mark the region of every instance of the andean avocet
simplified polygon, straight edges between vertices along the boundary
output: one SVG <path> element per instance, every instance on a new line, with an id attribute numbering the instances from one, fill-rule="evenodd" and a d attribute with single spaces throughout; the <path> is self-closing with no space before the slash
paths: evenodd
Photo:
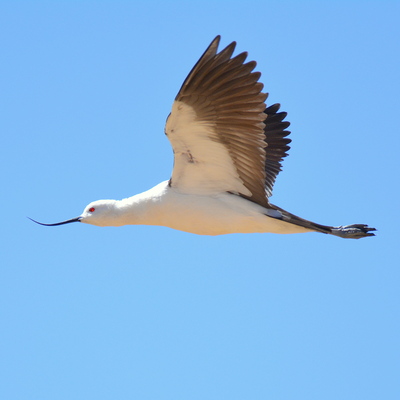
<path id="1" fill-rule="evenodd" d="M 279 111 L 281 105 L 275 104 L 268 107 L 264 104 L 268 94 L 262 92 L 263 84 L 259 82 L 261 74 L 253 71 L 256 65 L 255 61 L 245 62 L 247 55 L 246 51 L 232 58 L 236 43 L 232 43 L 218 53 L 219 35 L 212 42 L 188 75 L 175 99 L 165 127 L 165 132 L 172 145 L 174 154 L 174 165 L 171 178 L 144 192 L 122 200 L 100 200 L 90 203 L 79 217 L 52 224 L 37 223 L 48 226 L 53 226 L 76 222 L 80 222 L 101 226 L 119 226 L 131 224 L 157 225 L 202 235 L 219 235 L 223 234 L 265 232 L 285 234 L 308 232 L 320 232 L 346 238 L 356 239 L 374 235 L 375 229 L 363 224 L 357 224 L 335 227 L 318 224 L 296 216 L 269 202 L 276 177 L 281 169 L 281 162 L 287 154 L 291 140 L 286 137 L 291 133 L 285 129 L 291 124 L 284 120 L 287 114 Z"/>

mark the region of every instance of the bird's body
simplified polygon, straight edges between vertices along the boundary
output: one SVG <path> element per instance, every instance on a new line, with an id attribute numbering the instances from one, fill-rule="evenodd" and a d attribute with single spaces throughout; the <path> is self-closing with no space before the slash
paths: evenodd
<path id="1" fill-rule="evenodd" d="M 256 65 L 255 61 L 245 62 L 247 52 L 231 57 L 237 43 L 232 43 L 218 53 L 219 35 L 213 41 L 188 75 L 176 97 L 165 127 L 165 132 L 174 150 L 174 166 L 171 178 L 147 191 L 123 200 L 101 200 L 90 203 L 79 217 L 59 223 L 42 225 L 59 225 L 72 222 L 81 222 L 99 226 L 144 225 L 158 225 L 201 235 L 217 235 L 233 233 L 299 233 L 316 231 L 346 238 L 359 238 L 373 235 L 375 229 L 361 224 L 336 227 L 321 225 L 298 217 L 270 203 L 269 199 L 276 177 L 281 169 L 281 162 L 287 154 L 291 140 L 286 137 L 291 133 L 285 129 L 290 125 L 285 119 L 287 113 L 279 112 L 280 105 L 265 106 L 267 94 L 262 92 L 263 86 L 259 81 L 261 74 L 253 71 Z"/>
<path id="2" fill-rule="evenodd" d="M 312 230 L 285 222 L 277 218 L 270 218 L 268 214 L 279 216 L 279 211 L 268 209 L 239 196 L 226 192 L 210 195 L 204 195 L 183 193 L 169 185 L 169 181 L 164 181 L 147 191 L 123 200 L 102 200 L 89 204 L 89 208 L 103 207 L 109 211 L 103 213 L 101 218 L 97 219 L 93 218 L 91 224 L 102 226 L 142 225 L 153 225 L 164 226 L 191 233 L 202 235 L 219 235 L 233 233 L 252 233 L 256 232 L 285 233 L 298 233 Z M 86 222 L 84 217 L 81 222 Z"/>

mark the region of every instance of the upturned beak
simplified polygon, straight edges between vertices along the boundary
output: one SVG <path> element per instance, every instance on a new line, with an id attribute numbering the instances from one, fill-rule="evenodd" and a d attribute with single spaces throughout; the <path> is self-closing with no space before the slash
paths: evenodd
<path id="1" fill-rule="evenodd" d="M 47 224 L 36 221 L 28 217 L 27 218 L 36 223 L 45 226 L 56 226 L 71 223 L 76 222 L 80 222 L 82 218 L 83 217 L 78 217 L 64 221 L 56 223 L 51 224 Z"/>

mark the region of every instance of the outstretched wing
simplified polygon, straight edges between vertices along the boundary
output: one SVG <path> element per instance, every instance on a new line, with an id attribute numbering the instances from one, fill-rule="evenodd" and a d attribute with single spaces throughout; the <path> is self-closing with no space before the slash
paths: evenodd
<path id="1" fill-rule="evenodd" d="M 288 139 L 283 139 L 288 133 L 282 133 L 287 124 L 282 121 L 282 113 L 277 113 L 280 105 L 267 108 L 267 117 L 265 102 L 268 94 L 262 93 L 263 85 L 258 81 L 261 74 L 253 71 L 256 65 L 255 60 L 245 63 L 247 52 L 231 57 L 237 43 L 233 42 L 217 54 L 219 35 L 212 42 L 187 77 L 174 101 L 171 113 L 167 121 L 165 131 L 172 145 L 174 153 L 174 165 L 170 185 L 185 193 L 210 195 L 229 191 L 238 194 L 264 206 L 268 206 L 268 200 L 276 175 L 280 169 L 280 161 L 286 154 Z M 266 147 L 266 136 L 271 140 Z M 271 158 L 266 160 L 266 153 Z"/>
<path id="2" fill-rule="evenodd" d="M 263 85 L 258 82 L 261 73 L 252 72 L 256 65 L 254 61 L 245 63 L 247 53 L 242 53 L 232 58 L 236 43 L 232 43 L 218 54 L 217 50 L 220 38 L 218 35 L 213 41 L 189 74 L 176 97 L 169 117 L 166 124 L 166 132 L 174 151 L 174 167 L 170 185 L 188 193 L 209 194 L 229 191 L 240 194 L 266 204 L 264 184 L 265 180 L 264 166 L 265 162 L 264 139 L 265 100 L 267 95 L 261 92 Z"/>

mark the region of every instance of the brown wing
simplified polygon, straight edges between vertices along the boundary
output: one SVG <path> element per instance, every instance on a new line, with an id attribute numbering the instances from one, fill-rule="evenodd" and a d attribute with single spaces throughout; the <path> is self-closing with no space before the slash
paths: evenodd
<path id="1" fill-rule="evenodd" d="M 175 99 L 165 130 L 174 150 L 174 167 L 170 185 L 185 192 L 212 193 L 231 191 L 242 195 L 264 206 L 268 205 L 265 189 L 266 177 L 266 159 L 264 127 L 266 94 L 262 93 L 263 85 L 258 82 L 261 73 L 253 71 L 257 63 L 253 61 L 244 63 L 248 53 L 242 53 L 232 58 L 236 43 L 232 43 L 218 54 L 217 50 L 220 38 L 218 35 L 213 41 L 189 74 Z"/>

